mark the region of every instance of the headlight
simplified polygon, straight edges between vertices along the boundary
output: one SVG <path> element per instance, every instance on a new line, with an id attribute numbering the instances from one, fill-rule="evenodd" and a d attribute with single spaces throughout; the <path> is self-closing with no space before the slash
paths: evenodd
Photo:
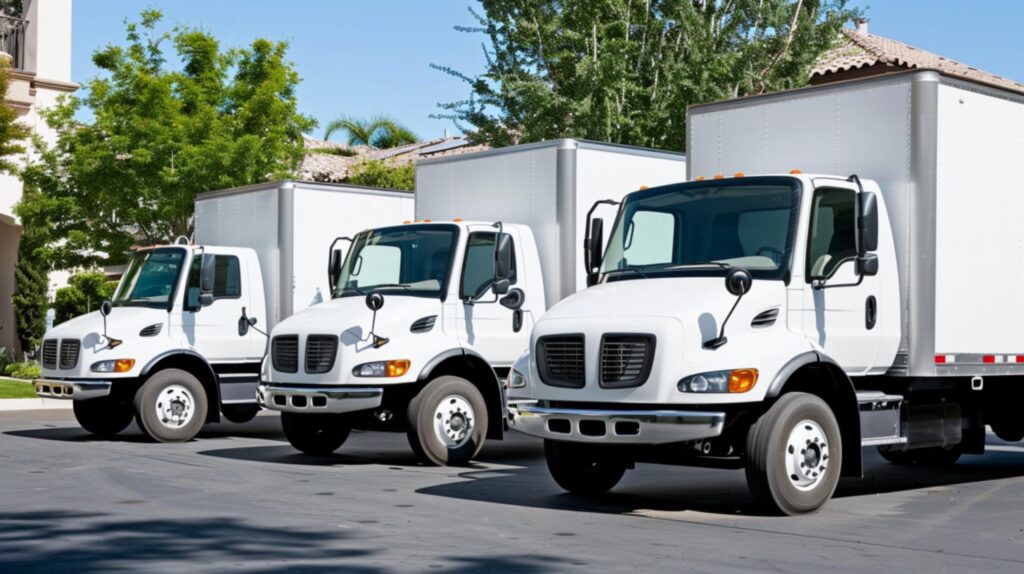
<path id="1" fill-rule="evenodd" d="M 359 377 L 400 377 L 404 375 L 408 372 L 410 365 L 410 361 L 404 359 L 400 360 L 395 360 L 366 363 L 356 366 L 353 370 L 353 375 Z"/>
<path id="2" fill-rule="evenodd" d="M 516 370 L 512 369 L 509 374 L 507 380 L 507 388 L 522 388 L 526 386 L 526 380 L 525 376 Z"/>
<path id="3" fill-rule="evenodd" d="M 101 373 L 123 373 L 131 370 L 135 363 L 135 359 L 119 359 L 115 360 L 111 360 L 103 361 L 92 364 L 91 371 Z"/>
<path id="4" fill-rule="evenodd" d="M 744 393 L 753 388 L 758 378 L 758 369 L 735 369 L 721 371 L 707 372 L 686 377 L 680 380 L 677 385 L 678 390 L 682 392 L 707 393 Z"/>

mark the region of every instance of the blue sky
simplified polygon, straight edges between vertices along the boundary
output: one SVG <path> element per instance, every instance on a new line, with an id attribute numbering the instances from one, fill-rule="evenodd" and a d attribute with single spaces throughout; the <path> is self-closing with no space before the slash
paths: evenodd
<path id="1" fill-rule="evenodd" d="M 438 137 L 447 129 L 456 132 L 450 121 L 429 118 L 438 111 L 436 103 L 460 100 L 468 95 L 467 85 L 428 66 L 433 63 L 452 67 L 471 75 L 483 71 L 482 36 L 456 32 L 452 26 L 475 24 L 467 9 L 476 0 L 73 0 L 73 78 L 80 83 L 98 74 L 90 59 L 93 51 L 109 43 L 124 42 L 123 19 L 136 16 L 142 8 L 157 7 L 165 13 L 165 24 L 180 23 L 208 29 L 227 47 L 245 45 L 258 36 L 289 41 L 291 58 L 303 79 L 298 92 L 301 111 L 316 118 L 322 126 L 315 133 L 320 136 L 324 124 L 340 114 L 369 116 L 384 112 L 399 119 L 424 138 Z M 854 0 L 854 5 L 867 8 L 871 31 L 1019 81 L 1024 81 L 1024 45 L 1018 37 L 1024 6 L 1020 0 L 988 0 L 984 3 L 949 0 Z"/>

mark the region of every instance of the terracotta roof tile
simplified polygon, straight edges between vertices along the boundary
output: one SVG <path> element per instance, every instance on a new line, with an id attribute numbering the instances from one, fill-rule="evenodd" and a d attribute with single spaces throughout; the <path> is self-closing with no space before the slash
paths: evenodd
<path id="1" fill-rule="evenodd" d="M 823 77 L 831 74 L 878 65 L 895 68 L 912 69 L 934 69 L 949 75 L 987 84 L 1024 94 L 1024 84 L 990 73 L 892 39 L 844 28 L 843 33 L 845 37 L 840 45 L 821 56 L 816 62 L 811 71 L 810 78 Z"/>
<path id="2" fill-rule="evenodd" d="M 464 136 L 446 137 L 423 141 L 388 149 L 376 149 L 365 146 L 348 146 L 344 144 L 316 139 L 308 136 L 304 136 L 304 144 L 307 151 L 299 171 L 299 177 L 304 180 L 327 182 L 343 182 L 348 176 L 351 168 L 362 161 L 376 159 L 398 165 L 424 158 L 458 155 L 489 149 L 489 146 L 481 144 L 470 144 Z M 319 150 L 347 150 L 355 154 L 350 156 L 320 151 Z M 435 146 L 444 148 L 437 151 L 431 151 Z M 438 145 L 450 142 L 446 147 Z"/>

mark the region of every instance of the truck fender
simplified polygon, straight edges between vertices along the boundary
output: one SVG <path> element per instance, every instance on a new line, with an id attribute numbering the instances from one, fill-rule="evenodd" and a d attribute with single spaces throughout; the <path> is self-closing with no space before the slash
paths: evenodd
<path id="1" fill-rule="evenodd" d="M 417 380 L 422 384 L 443 374 L 449 374 L 463 377 L 478 387 L 486 402 L 489 420 L 487 438 L 494 439 L 502 439 L 505 420 L 505 404 L 504 387 L 500 379 L 483 356 L 473 350 L 459 347 L 446 350 L 433 357 L 421 370 Z M 481 380 L 480 372 L 490 374 L 487 381 Z"/>
<path id="2" fill-rule="evenodd" d="M 836 361 L 824 353 L 813 351 L 809 351 L 795 356 L 778 371 L 767 391 L 766 399 L 771 400 L 787 392 L 797 391 L 810 393 L 820 397 L 829 405 L 836 417 L 841 429 L 843 452 L 842 476 L 862 477 L 862 455 L 859 408 L 853 383 Z M 822 376 L 829 378 L 825 385 L 821 383 Z"/>
<path id="3" fill-rule="evenodd" d="M 205 389 L 209 403 L 207 422 L 219 422 L 220 404 L 220 396 L 217 377 L 212 366 L 202 355 L 195 351 L 188 349 L 175 349 L 161 353 L 149 361 L 142 369 L 140 375 L 144 380 L 152 372 L 172 367 L 179 368 L 190 372 L 197 377 Z"/>

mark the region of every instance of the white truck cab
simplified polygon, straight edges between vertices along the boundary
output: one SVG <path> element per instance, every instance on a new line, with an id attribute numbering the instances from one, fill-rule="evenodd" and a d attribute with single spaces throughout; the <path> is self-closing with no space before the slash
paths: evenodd
<path id="1" fill-rule="evenodd" d="M 933 466 L 953 464 L 963 453 L 984 453 L 986 424 L 1005 440 L 1021 440 L 1024 360 L 1020 282 L 999 279 L 1022 276 L 1024 261 L 995 246 L 1023 245 L 1021 180 L 1002 175 L 997 159 L 1024 153 L 1022 140 L 1003 125 L 1020 113 L 1020 98 L 926 70 L 694 107 L 688 111 L 690 182 L 638 191 L 624 198 L 605 252 L 596 228 L 587 269 L 596 285 L 561 302 L 536 322 L 529 352 L 513 366 L 508 389 L 510 427 L 545 439 L 547 464 L 555 480 L 567 490 L 595 495 L 610 490 L 637 461 L 744 468 L 753 498 L 768 510 L 792 514 L 817 510 L 832 494 L 840 476 L 861 476 L 861 447 L 875 447 L 891 463 Z"/>
<path id="2" fill-rule="evenodd" d="M 419 162 L 417 168 L 416 222 L 368 230 L 354 236 L 343 264 L 340 255 L 332 260 L 332 300 L 290 317 L 272 330 L 270 351 L 262 370 L 259 400 L 265 408 L 282 411 L 282 426 L 291 445 L 308 454 L 328 454 L 341 446 L 353 428 L 406 431 L 411 447 L 427 464 L 461 464 L 471 459 L 488 439 L 502 438 L 505 422 L 504 381 L 514 360 L 527 348 L 532 327 L 550 305 L 587 285 L 577 261 L 582 259 L 585 222 L 615 213 L 606 203 L 642 186 L 680 180 L 685 169 L 685 155 L 575 140 L 557 140 Z M 596 200 L 606 200 L 602 213 L 589 211 Z"/>
<path id="3" fill-rule="evenodd" d="M 200 194 L 196 201 L 195 229 L 200 245 L 186 242 L 140 249 L 131 255 L 113 298 L 96 311 L 55 326 L 45 334 L 41 350 L 42 378 L 34 382 L 38 396 L 72 400 L 77 421 L 88 431 L 106 437 L 124 430 L 136 417 L 142 432 L 161 443 L 189 440 L 209 421 L 248 422 L 259 410 L 256 397 L 260 365 L 267 348 L 267 332 L 283 317 L 329 298 L 328 277 L 324 271 L 334 238 L 377 224 L 401 221 L 413 213 L 412 195 L 406 192 L 292 181 L 283 181 Z"/>

